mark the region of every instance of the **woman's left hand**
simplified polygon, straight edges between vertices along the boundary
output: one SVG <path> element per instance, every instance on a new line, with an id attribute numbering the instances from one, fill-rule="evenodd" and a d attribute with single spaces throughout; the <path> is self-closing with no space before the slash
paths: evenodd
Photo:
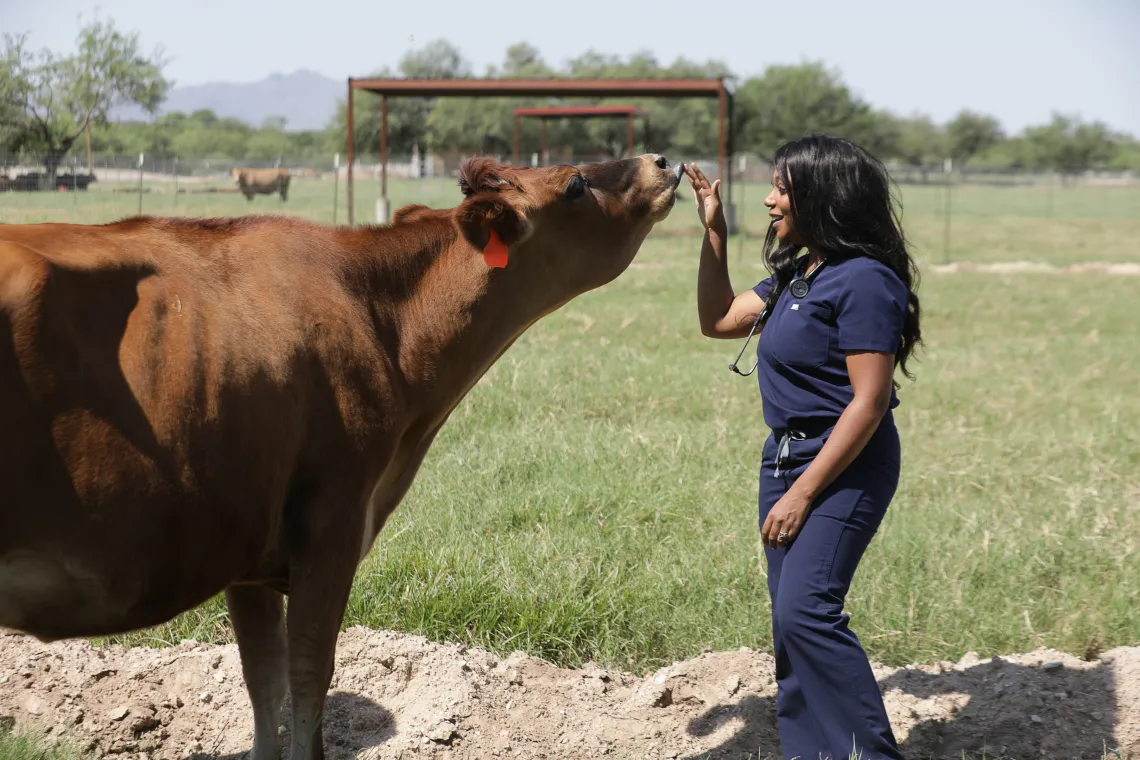
<path id="1" fill-rule="evenodd" d="M 771 509 L 761 529 L 762 539 L 764 545 L 773 549 L 787 546 L 798 534 L 808 514 L 811 504 L 811 499 L 798 493 L 793 489 L 785 493 Z M 788 534 L 781 542 L 780 537 L 781 532 Z"/>

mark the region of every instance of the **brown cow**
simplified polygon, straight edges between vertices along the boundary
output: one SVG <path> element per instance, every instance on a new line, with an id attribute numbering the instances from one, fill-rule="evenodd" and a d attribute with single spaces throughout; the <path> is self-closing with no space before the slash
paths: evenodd
<path id="1" fill-rule="evenodd" d="M 232 169 L 232 175 L 239 187 L 242 194 L 246 197 L 251 202 L 255 194 L 272 194 L 278 191 L 282 201 L 287 200 L 287 193 L 290 180 L 290 174 L 288 169 L 283 167 L 274 169 L 259 169 L 237 168 Z"/>
<path id="2" fill-rule="evenodd" d="M 292 695 L 292 760 L 321 759 L 321 715 L 333 668 L 335 644 L 356 569 L 407 490 L 439 429 L 475 383 L 530 325 L 580 294 L 610 282 L 627 268 L 651 228 L 670 213 L 681 173 L 661 156 L 643 157 L 594 165 L 515 170 L 482 158 L 465 163 L 459 181 L 466 199 L 455 209 L 404 208 L 393 225 L 333 228 L 287 218 L 183 219 L 135 218 L 100 226 L 49 224 L 0 226 L 0 625 L 48 640 L 109 635 L 161 624 L 224 591 L 254 712 L 254 760 L 277 758 L 278 719 L 287 687 Z M 506 267 L 488 266 L 489 240 L 509 247 Z"/>

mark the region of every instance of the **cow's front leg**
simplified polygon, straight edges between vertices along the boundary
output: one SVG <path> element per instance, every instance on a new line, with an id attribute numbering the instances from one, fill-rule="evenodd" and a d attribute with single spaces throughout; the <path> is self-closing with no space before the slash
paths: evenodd
<path id="1" fill-rule="evenodd" d="M 292 737 L 291 760 L 324 760 L 321 726 L 324 704 L 333 673 L 337 638 L 351 588 L 358 559 L 362 522 L 344 502 L 328 501 L 309 513 L 323 525 L 310 524 L 298 532 L 297 544 L 292 548 L 287 619 L 289 682 L 292 705 Z"/>
<path id="2" fill-rule="evenodd" d="M 281 710 L 288 688 L 285 627 L 282 594 L 263 586 L 239 586 L 226 589 L 226 601 L 239 649 L 243 673 L 254 715 L 254 740 L 251 760 L 277 760 L 279 751 L 278 728 Z"/>

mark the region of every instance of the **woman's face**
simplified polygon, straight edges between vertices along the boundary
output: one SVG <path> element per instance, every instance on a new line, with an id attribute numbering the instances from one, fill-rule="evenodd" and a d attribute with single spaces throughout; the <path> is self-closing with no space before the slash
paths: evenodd
<path id="1" fill-rule="evenodd" d="M 791 204 L 791 195 L 789 190 L 784 184 L 778 172 L 773 171 L 773 187 L 769 195 L 765 198 L 764 203 L 769 209 L 769 214 L 777 239 L 781 241 L 796 242 L 797 237 L 795 233 Z"/>

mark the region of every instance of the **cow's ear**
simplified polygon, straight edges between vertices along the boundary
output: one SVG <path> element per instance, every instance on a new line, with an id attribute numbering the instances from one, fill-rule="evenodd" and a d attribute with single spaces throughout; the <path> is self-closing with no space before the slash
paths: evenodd
<path id="1" fill-rule="evenodd" d="M 477 250 L 486 252 L 489 244 L 495 245 L 490 231 L 495 231 L 498 241 L 508 247 L 522 241 L 529 232 L 529 226 L 526 221 L 501 194 L 492 192 L 483 192 L 465 200 L 456 210 L 456 223 L 463 237 Z"/>

